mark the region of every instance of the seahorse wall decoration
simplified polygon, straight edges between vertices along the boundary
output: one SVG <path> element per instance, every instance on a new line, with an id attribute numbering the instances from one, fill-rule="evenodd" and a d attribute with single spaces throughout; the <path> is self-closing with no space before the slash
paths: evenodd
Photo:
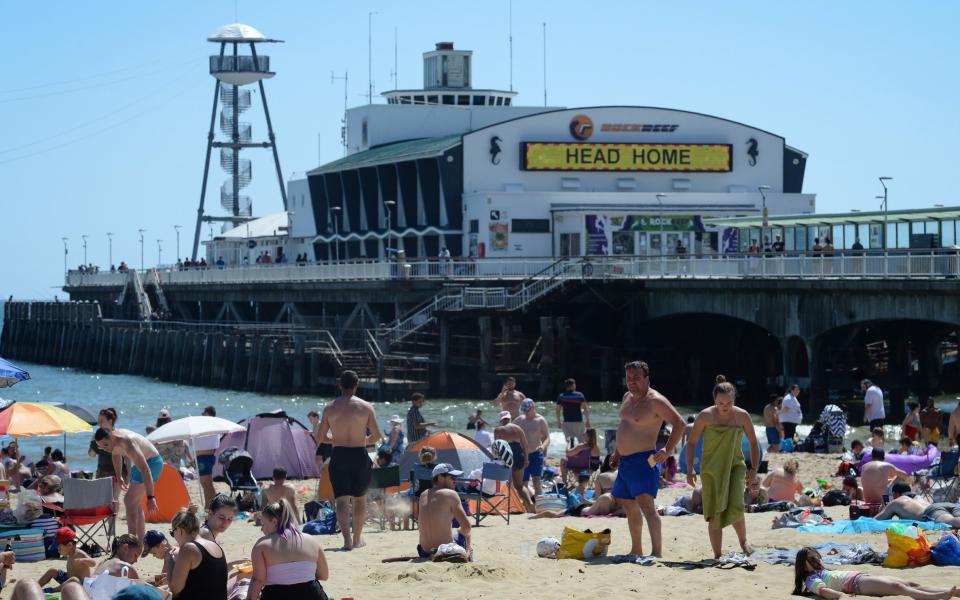
<path id="1" fill-rule="evenodd" d="M 751 166 L 755 166 L 757 163 L 757 159 L 759 154 L 758 147 L 758 141 L 754 138 L 750 138 L 747 142 L 748 149 L 747 150 L 747 155 L 749 156 L 748 163 Z"/>

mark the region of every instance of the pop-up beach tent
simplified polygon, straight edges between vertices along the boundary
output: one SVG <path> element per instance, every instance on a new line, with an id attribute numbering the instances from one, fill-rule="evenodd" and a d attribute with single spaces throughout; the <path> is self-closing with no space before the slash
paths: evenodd
<path id="1" fill-rule="evenodd" d="M 245 426 L 245 430 L 228 434 L 223 437 L 216 452 L 217 461 L 213 474 L 215 478 L 223 475 L 223 466 L 219 461 L 220 454 L 228 448 L 240 448 L 250 453 L 254 459 L 253 474 L 257 479 L 269 479 L 275 467 L 286 467 L 288 479 L 314 478 L 320 476 L 314 461 L 316 445 L 307 427 L 281 410 L 272 412 L 262 413 L 237 422 Z"/>

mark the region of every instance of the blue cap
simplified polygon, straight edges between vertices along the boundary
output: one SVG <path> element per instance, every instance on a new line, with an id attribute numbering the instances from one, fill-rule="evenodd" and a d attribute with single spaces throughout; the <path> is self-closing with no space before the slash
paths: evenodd
<path id="1" fill-rule="evenodd" d="M 527 412 L 535 406 L 534 400 L 530 398 L 526 398 L 521 402 L 520 411 L 523 413 Z"/>
<path id="2" fill-rule="evenodd" d="M 168 541 L 164 534 L 157 530 L 148 530 L 144 536 L 144 547 L 142 556 L 146 556 L 152 548 L 162 543 Z"/>
<path id="3" fill-rule="evenodd" d="M 150 585 L 142 584 L 138 584 L 126 588 L 118 592 L 112 596 L 112 600 L 163 600 L 162 594 Z"/>

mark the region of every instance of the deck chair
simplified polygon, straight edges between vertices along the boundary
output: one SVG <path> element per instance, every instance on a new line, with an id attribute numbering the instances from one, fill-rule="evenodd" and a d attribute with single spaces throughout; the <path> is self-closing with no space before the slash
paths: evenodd
<path id="1" fill-rule="evenodd" d="M 400 469 L 398 464 L 386 467 L 371 469 L 371 482 L 367 493 L 379 491 L 379 494 L 370 500 L 377 505 L 379 512 L 379 522 L 380 530 L 384 531 L 387 519 L 386 512 L 386 493 L 385 489 L 391 487 L 399 487 L 400 483 Z"/>
<path id="2" fill-rule="evenodd" d="M 50 505 L 44 505 L 58 515 L 61 526 L 73 528 L 77 535 L 78 545 L 87 546 L 95 551 L 99 549 L 105 552 L 110 548 L 115 534 L 116 515 L 113 492 L 113 478 L 108 477 L 90 480 L 71 478 L 63 479 L 63 509 Z M 106 539 L 106 545 L 100 545 L 96 540 L 97 536 L 103 534 Z"/>
<path id="3" fill-rule="evenodd" d="M 508 525 L 510 521 L 512 492 L 511 485 L 512 472 L 510 468 L 494 462 L 483 463 L 480 485 L 476 493 L 460 493 L 461 500 L 477 500 L 477 509 L 474 514 L 475 523 L 478 527 L 481 521 L 488 516 L 495 515 L 505 519 Z M 486 481 L 493 481 L 497 483 L 497 491 L 493 494 L 482 493 L 483 485 Z M 507 506 L 505 511 L 500 507 Z"/>
<path id="4" fill-rule="evenodd" d="M 931 469 L 928 475 L 929 487 L 929 495 L 932 501 L 943 502 L 956 502 L 960 491 L 960 479 L 957 475 L 957 468 L 960 461 L 960 451 L 943 452 L 940 456 L 940 462 Z"/>

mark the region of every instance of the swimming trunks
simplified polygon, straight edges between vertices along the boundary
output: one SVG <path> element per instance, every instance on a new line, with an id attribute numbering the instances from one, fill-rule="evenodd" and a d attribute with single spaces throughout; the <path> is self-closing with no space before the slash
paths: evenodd
<path id="1" fill-rule="evenodd" d="M 660 486 L 660 464 L 655 464 L 652 468 L 648 461 L 649 457 L 655 454 L 654 450 L 635 453 L 621 457 L 618 474 L 611 493 L 615 498 L 626 499 L 633 499 L 643 494 L 649 495 L 655 498 Z"/>
<path id="2" fill-rule="evenodd" d="M 69 577 L 67 571 L 63 570 L 58 570 L 57 574 L 54 576 L 54 580 L 58 583 L 62 585 Z"/>
<path id="3" fill-rule="evenodd" d="M 211 476 L 216 462 L 216 457 L 213 453 L 207 455 L 197 455 L 196 459 L 198 468 L 198 476 Z"/>
<path id="4" fill-rule="evenodd" d="M 518 442 L 509 442 L 510 447 L 513 455 L 513 465 L 512 470 L 515 471 L 521 470 L 521 471 L 525 470 L 526 459 L 523 446 Z"/>
<path id="5" fill-rule="evenodd" d="M 332 450 L 332 445 L 328 443 L 324 443 L 318 445 L 316 449 L 316 456 L 320 456 L 322 460 L 325 460 L 331 456 Z"/>
<path id="6" fill-rule="evenodd" d="M 531 477 L 540 478 L 542 475 L 544 467 L 544 454 L 540 450 L 529 454 L 527 458 L 527 465 L 523 474 L 523 481 L 528 481 Z"/>
<path id="7" fill-rule="evenodd" d="M 781 440 L 779 430 L 775 427 L 767 426 L 765 429 L 767 441 L 769 445 L 774 445 L 779 444 Z"/>
<path id="8" fill-rule="evenodd" d="M 925 521 L 936 521 L 940 518 L 945 517 L 960 517 L 960 505 L 953 503 L 940 502 L 942 503 L 933 503 L 925 509 L 922 516 Z"/>
<path id="9" fill-rule="evenodd" d="M 417 544 L 417 552 L 420 558 L 431 558 L 436 550 L 428 551 L 424 550 L 421 545 Z M 466 540 L 462 533 L 458 532 L 454 538 L 453 543 L 454 543 L 462 547 L 466 550 Z"/>
<path id="10" fill-rule="evenodd" d="M 364 447 L 333 447 L 329 467 L 330 478 L 335 498 L 344 496 L 363 497 L 369 486 L 372 474 L 372 463 Z"/>
<path id="11" fill-rule="evenodd" d="M 151 473 L 153 482 L 156 483 L 159 479 L 162 473 L 164 463 L 162 457 L 157 455 L 146 460 L 147 465 Z M 137 466 L 133 465 L 130 471 L 130 481 L 133 483 L 144 483 L 143 475 Z"/>
<path id="12" fill-rule="evenodd" d="M 925 444 L 939 445 L 940 437 L 940 430 L 937 428 L 923 428 L 922 431 L 924 442 Z"/>

